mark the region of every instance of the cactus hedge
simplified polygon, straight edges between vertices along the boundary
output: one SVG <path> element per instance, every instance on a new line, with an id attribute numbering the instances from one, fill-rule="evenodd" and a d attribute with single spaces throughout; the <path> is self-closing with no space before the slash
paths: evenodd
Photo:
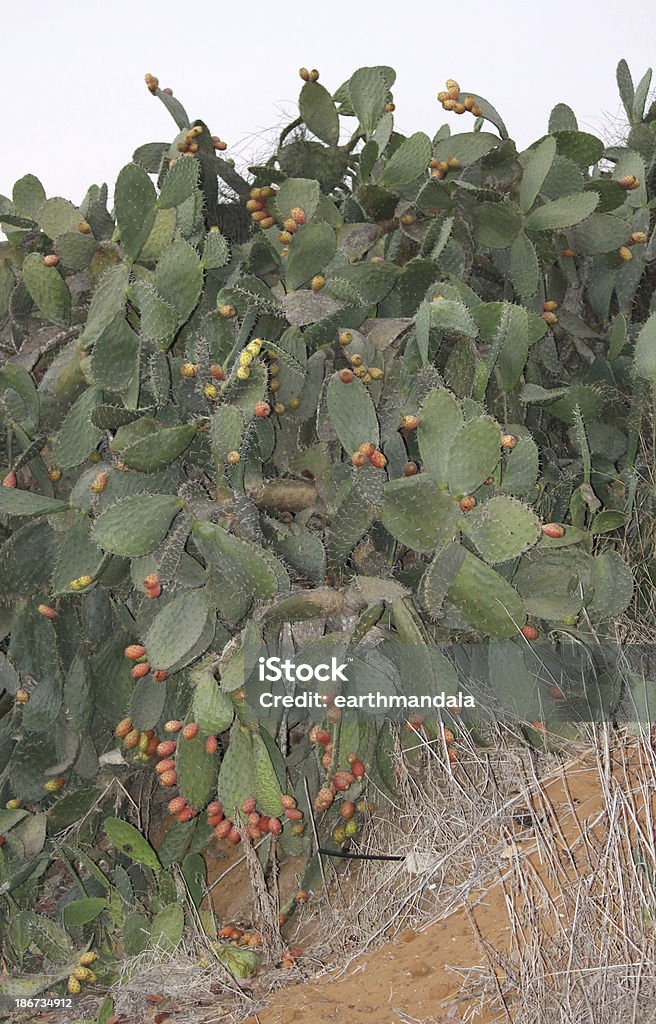
<path id="1" fill-rule="evenodd" d="M 656 183 L 656 106 L 646 107 L 650 73 L 635 87 L 623 61 L 617 79 L 629 124 L 624 144 L 612 146 L 579 127 L 572 108 L 558 102 L 537 142 L 519 152 L 494 106 L 450 80 L 438 97 L 444 109 L 463 115 L 462 130 L 405 136 L 395 128 L 394 71 L 385 66 L 361 68 L 333 93 L 303 68 L 298 118 L 284 128 L 272 157 L 240 175 L 205 121 L 191 119 L 177 98 L 147 75 L 148 89 L 166 105 L 178 129 L 172 140 L 142 145 L 119 173 L 110 205 L 107 186 L 92 185 L 79 206 L 52 196 L 28 173 L 0 203 L 0 343 L 6 358 L 0 371 L 0 797 L 0 936 L 4 959 L 34 976 L 21 981 L 27 994 L 71 976 L 79 952 L 97 943 L 105 979 L 113 977 L 107 935 L 121 927 L 127 955 L 157 941 L 176 945 L 185 926 L 171 866 L 178 863 L 191 879 L 209 842 L 261 839 L 308 858 L 309 878 L 317 871 L 310 814 L 325 847 L 336 850 L 358 830 L 339 805 L 358 806 L 371 775 L 380 794 L 394 789 L 393 752 L 404 736 L 384 715 L 322 712 L 309 716 L 257 707 L 259 657 L 280 657 L 310 663 L 351 659 L 346 693 L 464 691 L 477 671 L 519 722 L 563 719 L 550 667 L 555 637 L 563 660 L 599 651 L 635 598 L 631 551 L 638 501 L 649 477 L 640 433 L 656 383 L 656 308 L 653 303 Z M 118 778 L 126 785 L 145 774 L 160 779 L 178 819 L 157 851 L 134 826 L 112 815 Z M 50 916 L 37 909 L 44 872 L 58 858 L 69 866 L 70 891 Z M 444 735 L 444 720 L 428 715 L 417 723 L 431 740 Z M 616 674 L 606 670 L 603 712 L 618 701 Z M 450 728 L 481 728 L 471 711 Z M 94 851 L 101 840 L 107 850 L 102 869 Z"/>

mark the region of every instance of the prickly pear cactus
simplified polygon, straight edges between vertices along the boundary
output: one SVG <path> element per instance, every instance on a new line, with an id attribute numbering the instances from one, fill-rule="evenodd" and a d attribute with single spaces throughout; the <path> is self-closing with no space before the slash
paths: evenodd
<path id="1" fill-rule="evenodd" d="M 380 713 L 343 718 L 333 705 L 306 721 L 258 701 L 265 657 L 319 665 L 337 654 L 354 665 L 347 692 L 443 690 L 456 699 L 476 658 L 454 653 L 462 643 L 483 651 L 493 697 L 507 698 L 511 687 L 520 721 L 534 719 L 535 650 L 547 659 L 550 632 L 594 649 L 633 602 L 634 576 L 623 555 L 631 549 L 644 470 L 640 419 L 656 384 L 656 314 L 653 307 L 654 112 L 622 63 L 619 81 L 631 128 L 625 146 L 611 147 L 579 127 L 570 108 L 559 102 L 535 144 L 518 151 L 493 105 L 449 80 L 439 102 L 464 118 L 462 131 L 404 136 L 394 128 L 393 69 L 362 67 L 333 93 L 303 68 L 298 121 L 282 131 L 277 151 L 243 178 L 203 121 L 190 121 L 181 103 L 149 75 L 146 84 L 176 120 L 174 140 L 140 146 L 118 176 L 110 211 L 105 187 L 91 186 L 80 206 L 46 195 L 37 179 L 27 174 L 0 203 L 0 346 L 11 355 L 0 369 L 0 779 L 1 893 L 30 887 L 24 912 L 35 945 L 51 959 L 71 959 L 67 931 L 31 908 L 56 834 L 71 827 L 98 895 L 77 911 L 81 928 L 97 916 L 122 928 L 133 950 L 177 900 L 169 865 L 195 856 L 211 842 L 261 842 L 310 857 L 314 831 L 336 850 L 356 832 L 368 775 L 388 794 L 394 785 L 395 726 Z M 112 810 L 115 778 L 126 786 L 146 772 L 158 780 L 175 823 L 157 852 L 108 826 L 115 860 L 109 877 L 81 849 Z M 131 857 L 149 869 L 150 899 L 138 901 L 122 859 Z M 0 933 L 6 960 L 19 948 L 23 925 Z M 414 722 L 435 739 L 442 728 L 434 713 Z M 340 143 L 340 118 L 358 122 L 347 143 Z M 294 687 L 282 676 L 269 685 L 281 699 Z"/>

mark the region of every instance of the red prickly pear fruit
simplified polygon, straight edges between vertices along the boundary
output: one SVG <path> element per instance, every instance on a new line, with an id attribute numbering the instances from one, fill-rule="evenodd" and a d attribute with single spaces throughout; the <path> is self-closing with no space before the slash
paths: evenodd
<path id="1" fill-rule="evenodd" d="M 155 767 L 156 773 L 161 775 L 175 768 L 175 760 L 172 758 L 166 758 L 159 761 Z"/>
<path id="2" fill-rule="evenodd" d="M 360 445 L 358 451 L 365 455 L 367 459 L 377 451 L 376 446 L 373 442 L 369 441 L 364 443 Z"/>
<path id="3" fill-rule="evenodd" d="M 570 248 L 565 248 L 564 250 L 563 248 L 561 255 L 564 257 L 573 258 L 576 256 L 576 252 Z"/>
<path id="4" fill-rule="evenodd" d="M 179 732 L 183 727 L 183 722 L 179 720 L 170 720 L 165 723 L 164 728 L 164 732 L 174 733 Z"/>
<path id="5" fill-rule="evenodd" d="M 177 796 L 170 801 L 168 805 L 168 809 L 171 814 L 176 815 L 185 808 L 186 804 L 186 799 L 182 796 Z"/>
<path id="6" fill-rule="evenodd" d="M 262 816 L 259 821 L 259 827 L 260 831 L 263 835 L 268 833 L 271 820 L 270 816 Z"/>
<path id="7" fill-rule="evenodd" d="M 151 599 L 157 599 L 161 595 L 162 589 L 161 585 L 157 583 L 157 586 L 146 589 L 147 596 Z"/>
<path id="8" fill-rule="evenodd" d="M 146 748 L 145 753 L 148 758 L 152 757 L 156 752 L 158 741 L 156 736 L 152 736 L 149 740 L 148 744 Z"/>
<path id="9" fill-rule="evenodd" d="M 327 751 L 322 758 L 322 764 L 324 768 L 329 768 L 332 764 L 332 754 Z"/>
<path id="10" fill-rule="evenodd" d="M 562 538 L 565 534 L 565 529 L 562 525 L 555 523 L 548 523 L 541 526 L 542 533 L 551 538 L 557 539 Z"/>
<path id="11" fill-rule="evenodd" d="M 182 731 L 182 735 L 183 739 L 188 740 L 194 739 L 198 735 L 199 729 L 199 725 L 196 723 L 189 723 L 185 725 Z"/>
<path id="12" fill-rule="evenodd" d="M 159 757 L 170 757 L 175 752 L 177 744 L 175 740 L 166 740 L 159 743 L 155 749 Z"/>
<path id="13" fill-rule="evenodd" d="M 558 321 L 557 315 L 554 312 L 546 311 L 540 314 L 541 318 L 549 325 L 551 326 L 555 325 Z"/>
<path id="14" fill-rule="evenodd" d="M 455 737 L 453 732 L 449 728 L 445 727 L 443 729 L 443 734 L 445 745 L 448 746 L 452 745 L 455 741 Z"/>
<path id="15" fill-rule="evenodd" d="M 253 842 L 258 842 L 262 837 L 261 830 L 256 826 L 252 826 L 250 825 L 246 827 L 246 834 L 249 839 Z"/>
<path id="16" fill-rule="evenodd" d="M 554 312 L 558 307 L 558 303 L 553 300 L 548 300 L 543 303 L 543 310 L 545 311 Z"/>
<path id="17" fill-rule="evenodd" d="M 271 835 L 281 835 L 283 827 L 281 821 L 276 817 L 271 817 L 269 821 L 269 831 Z"/>
<path id="18" fill-rule="evenodd" d="M 124 655 L 127 659 L 135 661 L 142 657 L 146 654 L 146 648 L 142 645 L 134 644 L 126 647 L 124 651 Z"/>
<path id="19" fill-rule="evenodd" d="M 215 828 L 215 835 L 220 839 L 226 839 L 232 830 L 233 827 L 232 822 L 228 819 L 223 819 Z"/>
<path id="20" fill-rule="evenodd" d="M 59 255 L 52 253 L 54 254 L 49 254 L 43 257 L 43 264 L 47 267 L 53 267 L 57 265 L 60 261 Z"/>
<path id="21" fill-rule="evenodd" d="M 56 618 L 58 613 L 55 609 L 49 606 L 44 604 L 40 604 L 37 608 L 38 613 L 47 618 L 52 620 Z"/>
<path id="22" fill-rule="evenodd" d="M 168 673 L 163 670 L 155 670 L 153 673 L 153 679 L 157 682 L 165 682 L 168 678 Z"/>
<path id="23" fill-rule="evenodd" d="M 130 718 L 125 718 L 118 722 L 115 728 L 114 733 L 115 737 L 122 739 L 126 737 L 132 730 L 132 723 Z"/>
<path id="24" fill-rule="evenodd" d="M 309 893 L 305 890 L 299 890 L 295 895 L 294 899 L 297 904 L 303 905 L 308 903 L 310 898 Z M 300 954 L 300 951 L 290 951 L 290 955 L 297 952 Z"/>
<path id="25" fill-rule="evenodd" d="M 538 639 L 539 635 L 539 631 L 534 625 L 528 624 L 522 627 L 521 632 L 525 639 L 532 642 Z"/>
<path id="26" fill-rule="evenodd" d="M 207 823 L 211 828 L 215 828 L 219 824 L 220 824 L 223 819 L 222 815 L 207 815 Z"/>
<path id="27" fill-rule="evenodd" d="M 254 827 L 259 827 L 261 817 L 258 812 L 254 811 L 249 813 L 247 819 L 247 826 Z"/>
<path id="28" fill-rule="evenodd" d="M 160 578 L 158 572 L 154 572 L 146 575 L 143 580 L 143 585 L 146 590 L 155 588 L 160 585 Z"/>
<path id="29" fill-rule="evenodd" d="M 178 776 L 176 770 L 169 770 L 160 775 L 159 780 L 161 786 L 169 788 L 175 785 L 177 781 Z"/>
<path id="30" fill-rule="evenodd" d="M 205 742 L 205 749 L 208 754 L 216 754 L 218 747 L 218 739 L 214 736 L 208 736 Z"/>
<path id="31" fill-rule="evenodd" d="M 387 464 L 387 460 L 384 454 L 380 450 L 375 450 L 369 457 L 370 463 L 376 468 L 380 469 L 384 469 Z"/>
<path id="32" fill-rule="evenodd" d="M 242 841 L 241 834 L 237 828 L 233 826 L 227 836 L 228 842 L 234 845 L 236 845 Z"/>
<path id="33" fill-rule="evenodd" d="M 502 448 L 510 450 L 515 448 L 517 444 L 518 440 L 515 436 L 510 434 L 506 434 L 501 437 L 500 443 Z"/>
<path id="34" fill-rule="evenodd" d="M 287 794 L 283 794 L 281 798 L 281 802 L 284 809 L 292 809 L 296 808 L 297 804 L 296 799 L 292 796 Z"/>
<path id="35" fill-rule="evenodd" d="M 465 495 L 459 502 L 460 509 L 464 512 L 471 511 L 477 504 L 476 498 L 472 495 Z"/>
<path id="36" fill-rule="evenodd" d="M 267 217 L 260 222 L 260 226 L 265 230 L 269 229 L 275 225 L 275 219 L 272 217 Z M 233 840 L 229 840 L 232 842 Z"/>
<path id="37" fill-rule="evenodd" d="M 256 806 L 256 797 L 250 796 L 242 801 L 241 809 L 244 814 L 250 814 L 255 810 Z"/>
<path id="38" fill-rule="evenodd" d="M 352 801 L 347 801 L 341 804 L 340 811 L 340 816 L 345 820 L 349 820 L 353 818 L 355 814 L 355 805 Z"/>
<path id="39" fill-rule="evenodd" d="M 343 771 L 338 771 L 333 778 L 333 784 L 336 790 L 340 791 L 344 791 L 348 789 L 354 781 L 354 777 L 351 772 Z"/>
<path id="40" fill-rule="evenodd" d="M 403 470 L 404 476 L 409 477 L 416 475 L 418 472 L 418 467 L 416 463 L 412 461 L 405 463 Z"/>
<path id="41" fill-rule="evenodd" d="M 257 418 L 266 418 L 270 416 L 271 412 L 271 408 L 269 404 L 262 400 L 255 403 L 253 409 L 254 413 Z"/>
<path id="42" fill-rule="evenodd" d="M 352 763 L 351 768 L 351 772 L 355 779 L 359 779 L 365 777 L 365 765 L 359 760 L 357 760 Z"/>
<path id="43" fill-rule="evenodd" d="M 11 471 L 3 478 L 2 484 L 4 487 L 11 488 L 17 488 L 17 477 L 15 472 Z"/>
<path id="44" fill-rule="evenodd" d="M 366 454 L 361 451 L 357 451 L 352 454 L 351 459 L 352 465 L 357 468 L 363 467 L 367 463 L 368 459 Z"/>
<path id="45" fill-rule="evenodd" d="M 457 762 L 459 756 L 457 751 L 452 745 L 447 748 L 448 759 L 451 764 Z"/>
<path id="46" fill-rule="evenodd" d="M 212 816 L 219 815 L 223 816 L 223 807 L 221 801 L 213 801 L 208 804 L 206 809 L 208 816 Z"/>
<path id="47" fill-rule="evenodd" d="M 135 665 L 131 670 L 131 674 L 133 678 L 138 679 L 142 678 L 150 672 L 150 666 L 148 662 L 143 662 Z"/>
<path id="48" fill-rule="evenodd" d="M 306 215 L 304 210 L 300 207 L 294 207 L 291 211 L 291 216 L 294 221 L 296 225 L 301 226 L 305 224 L 306 220 Z"/>
<path id="49" fill-rule="evenodd" d="M 339 373 L 339 378 L 341 382 L 347 384 L 351 383 L 354 379 L 354 375 L 352 371 L 348 369 L 342 369 Z"/>
<path id="50" fill-rule="evenodd" d="M 196 812 L 190 807 L 185 807 L 175 816 L 179 822 L 185 822 L 189 821 L 196 816 Z"/>
<path id="51" fill-rule="evenodd" d="M 209 371 L 212 378 L 216 380 L 222 381 L 226 380 L 226 372 L 220 364 L 212 364 Z"/>
<path id="52" fill-rule="evenodd" d="M 303 816 L 302 812 L 296 808 L 285 808 L 284 814 L 287 819 L 291 821 L 297 821 L 302 820 Z"/>
<path id="53" fill-rule="evenodd" d="M 624 175 L 618 179 L 618 182 L 621 187 L 627 190 L 633 190 L 639 187 L 640 183 L 639 179 L 632 175 Z"/>

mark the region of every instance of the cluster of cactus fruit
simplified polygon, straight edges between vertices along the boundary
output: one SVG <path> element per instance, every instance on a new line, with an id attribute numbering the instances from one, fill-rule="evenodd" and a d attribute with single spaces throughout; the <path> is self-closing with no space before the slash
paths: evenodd
<path id="1" fill-rule="evenodd" d="M 117 177 L 110 211 L 107 186 L 91 186 L 80 206 L 46 193 L 29 173 L 0 202 L 0 345 L 17 356 L 0 366 L 0 777 L 3 903 L 23 892 L 31 944 L 47 956 L 64 943 L 59 922 L 36 911 L 37 880 L 65 828 L 89 844 L 115 801 L 110 783 L 155 769 L 175 821 L 157 853 L 110 818 L 104 824 L 115 858 L 110 879 L 85 855 L 84 867 L 105 894 L 103 907 L 72 931 L 76 942 L 102 936 L 108 921 L 125 926 L 133 949 L 139 945 L 122 905 L 135 897 L 123 863 L 140 859 L 154 896 L 141 910 L 139 935 L 180 937 L 168 866 L 194 858 L 216 839 L 308 856 L 309 888 L 317 865 L 313 836 L 337 850 L 366 819 L 368 779 L 381 795 L 394 793 L 396 751 L 415 744 L 417 729 L 455 765 L 457 731 L 478 728 L 477 714 L 426 715 L 405 731 L 382 715 L 327 709 L 316 721 L 257 703 L 259 658 L 289 656 L 316 665 L 336 652 L 350 663 L 345 692 L 462 693 L 475 660 L 489 662 L 489 687 L 505 690 L 510 668 L 521 722 L 544 722 L 564 695 L 530 658 L 553 634 L 594 652 L 635 598 L 633 571 L 619 552 L 629 550 L 644 473 L 640 416 L 656 379 L 652 210 L 656 181 L 656 109 L 645 110 L 649 74 L 635 87 L 623 61 L 617 75 L 630 126 L 625 145 L 611 147 L 579 127 L 571 107 L 559 102 L 538 142 L 518 152 L 494 106 L 450 80 L 438 98 L 446 111 L 474 115 L 471 131 L 402 136 L 394 127 L 393 69 L 362 67 L 332 94 L 305 68 L 297 120 L 283 130 L 275 153 L 244 176 L 220 154 L 226 145 L 149 74 L 145 82 L 178 124 L 173 140 L 142 145 Z M 2 924 L 0 939 L 5 960 L 20 960 L 18 934 Z M 347 143 L 340 143 L 342 118 L 357 126 Z"/>

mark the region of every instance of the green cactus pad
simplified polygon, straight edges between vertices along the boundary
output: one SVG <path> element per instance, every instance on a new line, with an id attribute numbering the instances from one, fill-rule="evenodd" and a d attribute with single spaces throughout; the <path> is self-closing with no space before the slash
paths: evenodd
<path id="1" fill-rule="evenodd" d="M 575 162 L 584 170 L 601 160 L 604 150 L 604 144 L 602 140 L 588 133 L 575 130 L 562 130 L 554 133 L 559 154 Z"/>
<path id="2" fill-rule="evenodd" d="M 156 267 L 154 281 L 157 291 L 177 311 L 178 323 L 185 323 L 198 302 L 203 283 L 203 273 L 199 257 L 194 247 L 182 238 L 177 238 L 163 253 Z"/>
<path id="3" fill-rule="evenodd" d="M 195 684 L 191 712 L 192 720 L 197 722 L 203 732 L 208 735 L 218 735 L 230 727 L 234 718 L 234 705 L 231 699 L 219 687 L 211 667 L 211 663 L 205 663 L 192 669 L 190 673 L 192 680 Z"/>
<path id="4" fill-rule="evenodd" d="M 473 542 L 482 557 L 491 564 L 504 562 L 517 557 L 536 544 L 541 535 L 539 518 L 527 507 L 512 497 L 498 496 L 490 499 L 463 515 L 459 522 L 461 532 Z"/>
<path id="5" fill-rule="evenodd" d="M 149 629 L 144 642 L 150 662 L 155 669 L 167 671 L 180 662 L 199 640 L 205 628 L 210 608 L 209 595 L 204 587 L 175 597 L 157 614 Z"/>
<path id="6" fill-rule="evenodd" d="M 93 530 L 93 539 L 99 547 L 114 554 L 126 557 L 138 557 L 153 551 L 162 541 L 168 532 L 174 517 L 183 508 L 183 503 L 177 496 L 162 494 L 141 494 L 122 499 L 101 514 L 95 522 Z"/>
<path id="7" fill-rule="evenodd" d="M 510 276 L 516 292 L 521 298 L 529 298 L 534 295 L 537 290 L 539 283 L 540 266 L 535 248 L 527 235 L 522 231 L 512 243 L 510 257 Z"/>
<path id="8" fill-rule="evenodd" d="M 385 485 L 383 505 L 381 511 L 381 521 L 392 536 L 414 550 L 427 552 L 434 551 L 453 539 L 459 508 L 451 496 L 439 488 L 435 481 L 423 475 L 390 481 Z"/>
<path id="9" fill-rule="evenodd" d="M 492 568 L 466 550 L 462 564 L 447 593 L 447 599 L 472 627 L 490 636 L 505 637 L 515 635 L 525 622 L 525 612 L 522 600 L 516 589 Z"/>
<path id="10" fill-rule="evenodd" d="M 334 255 L 336 247 L 336 238 L 334 229 L 326 222 L 319 223 L 307 223 L 296 231 L 290 249 L 286 279 L 288 288 L 296 289 L 324 270 Z"/>
<path id="11" fill-rule="evenodd" d="M 377 67 L 366 67 L 361 68 L 352 75 L 348 83 L 348 94 L 352 108 L 358 118 L 361 127 L 366 136 L 371 134 L 382 117 L 388 94 L 388 85 Z"/>
<path id="12" fill-rule="evenodd" d="M 3 487 L 0 491 L 0 514 L 11 516 L 39 516 L 68 511 L 70 507 L 69 503 L 32 492 L 14 488 Z"/>
<path id="13" fill-rule="evenodd" d="M 635 347 L 634 362 L 635 371 L 640 378 L 656 383 L 656 313 L 653 313 L 648 319 L 639 332 Z"/>
<path id="14" fill-rule="evenodd" d="M 379 441 L 379 424 L 374 404 L 368 391 L 357 377 L 349 383 L 343 383 L 336 372 L 331 378 L 328 385 L 326 400 L 330 420 L 345 451 L 351 456 L 364 442 L 372 442 L 377 445 Z"/>
<path id="15" fill-rule="evenodd" d="M 619 553 L 613 550 L 607 550 L 592 560 L 590 581 L 593 592 L 592 601 L 585 607 L 593 622 L 602 619 L 613 619 L 623 614 L 629 606 L 633 596 L 634 582 L 631 570 Z"/>
<path id="16" fill-rule="evenodd" d="M 78 231 L 74 231 L 58 236 L 55 242 L 55 250 L 60 257 L 63 265 L 68 270 L 77 271 L 87 269 L 98 247 L 96 239 L 91 235 L 83 234 Z"/>
<path id="17" fill-rule="evenodd" d="M 268 623 L 276 623 L 302 621 L 318 617 L 325 618 L 339 614 L 344 609 L 344 598 L 341 592 L 328 588 L 317 588 L 313 590 L 302 591 L 280 596 L 262 612 L 262 620 Z"/>
<path id="18" fill-rule="evenodd" d="M 76 401 L 65 418 L 53 446 L 53 459 L 57 465 L 64 469 L 78 466 L 94 451 L 102 437 L 102 431 L 93 425 L 91 418 L 92 411 L 102 400 L 102 392 L 97 386 L 91 386 Z"/>
<path id="19" fill-rule="evenodd" d="M 152 285 L 139 281 L 131 286 L 130 293 L 140 310 L 141 318 L 141 330 L 145 337 L 163 346 L 172 339 L 178 324 L 178 318 L 175 308 L 161 297 Z"/>
<path id="20" fill-rule="evenodd" d="M 112 845 L 132 860 L 142 864 L 158 874 L 161 869 L 156 853 L 138 829 L 121 819 L 115 818 L 107 818 L 104 823 L 104 827 L 107 837 Z"/>
<path id="21" fill-rule="evenodd" d="M 76 513 L 67 528 L 59 553 L 52 580 L 52 589 L 55 594 L 73 593 L 70 586 L 72 581 L 86 575 L 96 578 L 104 557 L 89 532 L 90 523 L 89 518 L 85 513 Z"/>
<path id="22" fill-rule="evenodd" d="M 178 158 L 173 165 L 167 171 L 157 203 L 158 209 L 170 209 L 179 205 L 190 198 L 197 188 L 200 166 L 198 160 Z"/>
<path id="23" fill-rule="evenodd" d="M 30 253 L 23 262 L 23 279 L 26 287 L 38 308 L 41 315 L 52 322 L 64 327 L 69 325 L 71 313 L 71 295 L 64 279 L 56 267 L 49 267 L 44 265 L 42 257 L 36 253 Z"/>
<path id="24" fill-rule="evenodd" d="M 137 258 L 152 229 L 155 217 L 156 192 L 151 180 L 146 171 L 137 164 L 132 163 L 125 166 L 119 173 L 115 187 L 114 202 L 117 224 L 120 230 L 122 244 L 127 257 L 132 261 Z"/>
<path id="25" fill-rule="evenodd" d="M 473 338 L 478 335 L 478 328 L 465 304 L 456 300 L 443 298 L 436 301 L 431 302 L 429 307 L 430 317 L 430 325 L 433 329 L 465 335 L 466 337 Z"/>
<path id="26" fill-rule="evenodd" d="M 12 196 L 14 207 L 17 213 L 36 220 L 40 209 L 46 200 L 46 194 L 42 184 L 37 177 L 31 174 L 26 174 L 13 185 Z"/>
<path id="27" fill-rule="evenodd" d="M 129 712 L 129 716 L 135 729 L 146 730 L 155 728 L 161 717 L 166 703 L 166 687 L 164 683 L 155 681 L 151 674 L 137 682 L 133 691 Z"/>
<path id="28" fill-rule="evenodd" d="M 139 375 L 140 340 L 120 313 L 117 318 L 108 326 L 95 343 L 91 356 L 90 372 L 94 382 L 108 391 L 123 392 Z"/>
<path id="29" fill-rule="evenodd" d="M 464 561 L 465 548 L 457 542 L 449 542 L 436 553 L 426 570 L 420 582 L 418 591 L 420 599 L 432 618 L 438 618 L 442 613 L 442 607 L 447 594 Z"/>
<path id="30" fill-rule="evenodd" d="M 105 272 L 94 292 L 88 314 L 85 328 L 80 338 L 80 345 L 88 347 L 96 341 L 111 324 L 119 313 L 124 313 L 129 276 L 128 266 L 120 264 L 112 267 Z"/>
<path id="31" fill-rule="evenodd" d="M 255 795 L 257 782 L 254 769 L 252 738 L 249 732 L 241 727 L 236 727 L 231 735 L 230 743 L 220 766 L 217 789 L 218 800 L 222 803 L 225 816 L 233 820 L 245 799 Z"/>
<path id="32" fill-rule="evenodd" d="M 239 539 L 216 524 L 197 522 L 193 526 L 192 535 L 203 556 L 213 568 L 219 571 L 219 578 L 224 580 L 234 594 L 249 605 L 253 599 L 265 600 L 274 596 L 278 588 L 277 579 L 267 560 L 255 544 Z"/>
<path id="33" fill-rule="evenodd" d="M 123 461 L 127 467 L 142 473 L 155 473 L 163 469 L 177 459 L 188 447 L 196 434 L 196 427 L 192 424 L 178 426 L 162 429 L 133 443 L 123 450 L 122 455 Z"/>
<path id="34" fill-rule="evenodd" d="M 290 177 L 281 184 L 276 196 L 276 207 L 281 221 L 290 218 L 292 209 L 299 208 L 305 212 L 306 220 L 310 220 L 314 215 L 320 200 L 321 192 L 318 181 L 311 179 Z"/>
<path id="35" fill-rule="evenodd" d="M 474 492 L 493 472 L 499 460 L 501 431 L 499 425 L 489 417 L 478 417 L 465 423 L 455 435 L 451 444 L 449 456 L 449 489 L 454 496 L 460 496 Z"/>
<path id="36" fill-rule="evenodd" d="M 551 550 L 541 546 L 522 558 L 514 578 L 514 583 L 523 600 L 528 614 L 559 622 L 565 615 L 576 615 L 584 604 L 586 592 L 590 584 L 591 559 L 585 552 L 572 548 Z"/>
<path id="37" fill-rule="evenodd" d="M 595 191 L 576 195 L 568 196 L 548 202 L 536 208 L 528 217 L 525 225 L 527 231 L 550 231 L 570 227 L 584 220 L 592 214 L 599 204 L 599 195 Z"/>
<path id="38" fill-rule="evenodd" d="M 531 148 L 523 165 L 523 173 L 520 188 L 519 202 L 521 210 L 525 215 L 530 210 L 541 189 L 544 181 L 552 165 L 556 152 L 556 142 L 554 138 L 548 136 L 542 142 Z"/>
<path id="39" fill-rule="evenodd" d="M 220 269 L 230 262 L 230 247 L 227 239 L 217 231 L 211 231 L 206 234 L 203 249 L 203 255 L 201 263 L 203 270 Z"/>
<path id="40" fill-rule="evenodd" d="M 493 249 L 506 249 L 511 245 L 522 229 L 523 225 L 523 219 L 520 209 L 514 203 L 506 202 L 483 202 L 474 207 L 472 213 L 474 236 L 477 242 L 481 245 Z"/>
<path id="41" fill-rule="evenodd" d="M 36 218 L 43 232 L 53 240 L 67 232 L 77 231 L 79 225 L 83 218 L 80 210 L 67 200 L 59 197 L 47 200 L 39 209 Z"/>
<path id="42" fill-rule="evenodd" d="M 306 82 L 302 88 L 299 99 L 299 106 L 300 116 L 311 133 L 329 145 L 335 146 L 339 139 L 339 119 L 334 102 L 329 92 L 319 82 Z"/>
<path id="43" fill-rule="evenodd" d="M 511 450 L 506 460 L 502 476 L 501 487 L 505 492 L 518 496 L 526 496 L 534 489 L 537 482 L 539 470 L 539 454 L 537 446 L 531 437 L 518 437 L 516 447 Z"/>
<path id="44" fill-rule="evenodd" d="M 268 815 L 275 816 L 283 816 L 283 806 L 281 802 L 282 791 L 270 754 L 264 741 L 260 735 L 254 734 L 252 738 L 252 751 L 255 780 L 255 793 L 258 809 Z"/>
<path id="45" fill-rule="evenodd" d="M 419 425 L 417 429 L 417 438 L 424 471 L 442 487 L 448 485 L 449 457 L 452 441 L 463 425 L 463 416 L 455 396 L 445 389 L 436 389 L 427 395 L 419 411 Z"/>
<path id="46" fill-rule="evenodd" d="M 201 729 L 193 739 L 186 740 L 180 735 L 176 753 L 176 769 L 178 773 L 178 787 L 182 796 L 186 798 L 190 806 L 197 809 L 203 808 L 212 797 L 216 787 L 219 766 L 217 754 L 208 753 L 205 748 L 206 733 Z"/>
<path id="47" fill-rule="evenodd" d="M 386 188 L 397 189 L 412 182 L 425 172 L 432 155 L 432 149 L 430 139 L 422 132 L 418 132 L 403 140 L 386 164 L 381 179 L 381 185 Z"/>

